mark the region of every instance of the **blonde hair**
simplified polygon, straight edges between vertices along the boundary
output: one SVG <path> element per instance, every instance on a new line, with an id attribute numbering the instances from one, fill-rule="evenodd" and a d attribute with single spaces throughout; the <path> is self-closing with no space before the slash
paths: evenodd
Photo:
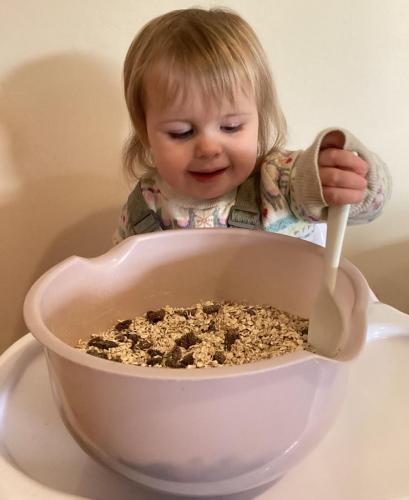
<path id="1" fill-rule="evenodd" d="M 217 101 L 224 97 L 233 102 L 235 90 L 253 91 L 256 99 L 259 121 L 258 156 L 257 164 L 261 163 L 270 152 L 283 148 L 286 140 L 286 122 L 278 102 L 277 96 L 266 55 L 253 29 L 237 14 L 230 10 L 217 8 L 208 10 L 195 8 L 171 11 L 148 22 L 136 36 L 127 53 L 124 65 L 124 92 L 133 130 L 124 150 L 124 169 L 131 175 L 137 177 L 141 167 L 146 168 L 152 166 L 149 151 L 145 116 L 146 86 L 148 80 L 158 86 L 163 99 L 171 99 L 180 92 L 187 92 L 189 84 L 193 81 L 199 84 L 205 98 L 211 98 Z"/>

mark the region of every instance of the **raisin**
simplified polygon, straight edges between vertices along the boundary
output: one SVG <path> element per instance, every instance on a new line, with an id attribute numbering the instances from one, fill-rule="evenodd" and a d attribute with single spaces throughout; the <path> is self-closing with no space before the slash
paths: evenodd
<path id="1" fill-rule="evenodd" d="M 161 365 L 162 361 L 162 356 L 153 356 L 147 360 L 147 364 L 148 366 Z"/>
<path id="2" fill-rule="evenodd" d="M 153 349 L 151 348 L 147 350 L 147 352 L 150 356 L 154 357 L 155 356 L 163 356 L 163 352 L 157 349 Z"/>
<path id="3" fill-rule="evenodd" d="M 194 345 L 201 342 L 201 339 L 198 337 L 192 332 L 188 332 L 180 337 L 175 341 L 176 345 L 183 347 L 187 349 L 193 345 Z"/>
<path id="4" fill-rule="evenodd" d="M 250 307 L 246 309 L 246 311 L 248 314 L 253 316 L 257 314 L 257 313 L 255 309 L 251 307 Z"/>
<path id="5" fill-rule="evenodd" d="M 145 339 L 141 339 L 137 344 L 137 347 L 142 350 L 146 350 L 149 349 L 152 345 L 152 344 L 149 340 Z"/>
<path id="6" fill-rule="evenodd" d="M 300 334 L 303 335 L 307 335 L 308 333 L 308 324 L 304 326 L 300 329 Z"/>
<path id="7" fill-rule="evenodd" d="M 230 351 L 232 346 L 239 337 L 239 334 L 237 330 L 231 329 L 233 330 L 228 330 L 225 334 L 224 344 L 225 350 Z"/>
<path id="8" fill-rule="evenodd" d="M 91 342 L 96 341 L 100 341 L 104 339 L 100 336 L 95 336 L 93 337 L 88 341 L 88 345 L 90 345 Z"/>
<path id="9" fill-rule="evenodd" d="M 209 323 L 208 327 L 207 325 L 207 330 L 208 332 L 212 332 L 216 330 L 215 321 L 213 320 L 212 319 Z"/>
<path id="10" fill-rule="evenodd" d="M 115 336 L 115 340 L 119 342 L 125 342 L 127 340 L 127 336 L 126 335 L 118 334 Z"/>
<path id="11" fill-rule="evenodd" d="M 183 357 L 180 363 L 181 365 L 185 367 L 189 365 L 193 365 L 194 364 L 194 360 L 193 353 L 189 352 Z"/>
<path id="12" fill-rule="evenodd" d="M 218 304 L 213 304 L 209 305 L 204 305 L 203 308 L 203 312 L 207 314 L 212 314 L 217 313 L 220 309 L 220 305 Z"/>
<path id="13" fill-rule="evenodd" d="M 181 309 L 173 311 L 177 314 L 177 315 L 185 317 L 187 319 L 189 316 L 188 310 Z"/>
<path id="14" fill-rule="evenodd" d="M 189 317 L 189 313 L 187 309 L 179 309 L 174 311 L 177 315 L 185 317 L 187 319 Z"/>
<path id="15" fill-rule="evenodd" d="M 167 354 L 165 358 L 165 365 L 168 367 L 173 368 L 177 368 L 180 366 L 179 361 L 182 356 L 182 352 L 180 347 L 178 346 L 174 346 L 172 350 L 168 353 Z"/>
<path id="16" fill-rule="evenodd" d="M 93 356 L 105 359 L 107 359 L 107 354 L 104 352 L 99 352 L 93 349 L 91 349 L 86 351 L 87 353 Z"/>
<path id="17" fill-rule="evenodd" d="M 140 336 L 136 334 L 134 334 L 128 333 L 124 335 L 128 338 L 128 339 L 132 341 L 132 345 L 134 346 L 136 344 L 140 341 Z"/>
<path id="18" fill-rule="evenodd" d="M 213 360 L 217 361 L 220 364 L 224 364 L 226 357 L 222 350 L 221 352 L 220 350 L 218 351 L 216 351 L 213 356 Z"/>
<path id="19" fill-rule="evenodd" d="M 119 346 L 118 345 L 118 343 L 110 340 L 105 340 L 100 337 L 94 337 L 88 342 L 88 346 L 91 346 L 96 347 L 100 349 L 107 349 L 111 348 Z"/>
<path id="20" fill-rule="evenodd" d="M 192 316 L 195 316 L 197 311 L 197 308 L 192 308 L 188 309 L 180 309 L 173 311 L 177 314 L 186 318 L 187 319 Z"/>
<path id="21" fill-rule="evenodd" d="M 133 321 L 129 319 L 127 320 L 121 321 L 116 324 L 115 329 L 115 330 L 120 331 L 122 331 L 128 329 L 132 322 Z"/>
<path id="22" fill-rule="evenodd" d="M 172 358 L 166 358 L 165 361 L 165 366 L 169 368 L 178 368 L 179 366 L 178 362 L 173 360 Z"/>
<path id="23" fill-rule="evenodd" d="M 164 309 L 159 309 L 161 310 L 152 311 L 148 311 L 146 314 L 146 318 L 150 323 L 154 324 L 158 322 L 163 320 L 166 314 Z"/>

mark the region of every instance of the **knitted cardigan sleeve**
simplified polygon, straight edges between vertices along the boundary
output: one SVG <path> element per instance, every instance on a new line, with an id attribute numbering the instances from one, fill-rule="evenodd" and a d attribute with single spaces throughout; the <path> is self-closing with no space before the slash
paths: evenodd
<path id="1" fill-rule="evenodd" d="M 283 170 L 287 161 L 288 165 L 287 175 L 279 175 L 279 179 L 286 179 L 283 185 L 279 187 L 287 202 L 292 213 L 299 219 L 314 222 L 326 220 L 327 214 L 327 205 L 324 199 L 319 174 L 318 156 L 323 138 L 330 132 L 339 131 L 343 133 L 345 140 L 344 149 L 354 151 L 368 163 L 369 169 L 367 176 L 367 185 L 363 202 L 351 206 L 348 224 L 368 223 L 379 215 L 390 196 L 392 181 L 386 165 L 377 155 L 366 148 L 359 140 L 346 130 L 337 128 L 330 128 L 322 131 L 316 138 L 311 146 L 304 151 L 299 151 L 289 154 L 290 161 L 282 158 L 277 161 L 270 162 L 271 167 Z"/>

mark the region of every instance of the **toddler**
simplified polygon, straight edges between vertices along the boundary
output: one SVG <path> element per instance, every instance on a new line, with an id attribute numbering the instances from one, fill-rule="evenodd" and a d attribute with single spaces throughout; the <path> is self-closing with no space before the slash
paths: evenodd
<path id="1" fill-rule="evenodd" d="M 124 206 L 114 239 L 116 243 L 132 235 L 164 229 L 234 227 L 258 229 L 290 235 L 321 243 L 317 222 L 325 221 L 328 205 L 351 204 L 349 223 L 369 222 L 379 215 L 390 193 L 390 177 L 384 163 L 348 131 L 337 128 L 327 129 L 319 133 L 311 146 L 304 151 L 286 151 L 286 123 L 278 101 L 266 56 L 253 30 L 243 19 L 232 11 L 221 9 L 206 10 L 193 8 L 173 11 L 152 20 L 138 34 L 129 48 L 124 65 L 124 90 L 133 130 L 124 154 L 126 170 L 138 181 Z"/>

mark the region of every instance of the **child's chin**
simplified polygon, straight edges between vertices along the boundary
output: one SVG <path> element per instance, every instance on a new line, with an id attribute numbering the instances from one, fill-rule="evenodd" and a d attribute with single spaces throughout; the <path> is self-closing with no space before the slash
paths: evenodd
<path id="1" fill-rule="evenodd" d="M 223 195 L 227 194 L 228 191 L 219 189 L 210 189 L 207 191 L 203 190 L 195 195 L 193 195 L 193 197 L 204 201 L 222 197 Z"/>
<path id="2" fill-rule="evenodd" d="M 206 184 L 202 185 L 196 186 L 192 189 L 191 196 L 199 200 L 209 200 L 222 197 L 234 189 L 237 186 L 223 185 L 221 182 L 217 185 Z"/>

